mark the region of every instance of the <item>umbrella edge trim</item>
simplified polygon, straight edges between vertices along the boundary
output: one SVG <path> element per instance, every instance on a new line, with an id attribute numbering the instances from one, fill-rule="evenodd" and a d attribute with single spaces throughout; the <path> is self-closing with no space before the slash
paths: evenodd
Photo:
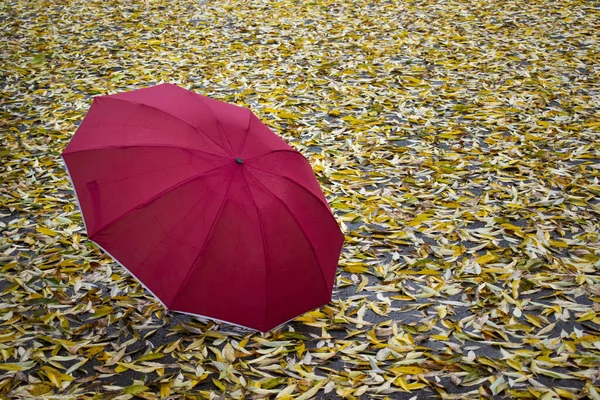
<path id="1" fill-rule="evenodd" d="M 169 310 L 169 311 L 201 318 L 202 319 L 209 320 L 234 326 L 263 334 L 268 333 L 280 328 L 305 314 L 318 309 L 329 303 L 325 303 L 319 306 L 303 312 L 276 326 L 265 331 L 255 328 L 253 328 L 228 321 L 200 314 L 192 313 L 183 311 L 179 311 L 174 309 Z"/>
<path id="2" fill-rule="evenodd" d="M 143 287 L 155 298 L 156 298 L 167 311 L 170 311 L 188 315 L 227 324 L 252 331 L 258 332 L 265 334 L 278 329 L 306 313 L 319 309 L 328 303 L 326 303 L 307 311 L 303 312 L 276 326 L 265 331 L 228 321 L 200 314 L 192 313 L 168 308 L 162 300 L 156 295 L 126 267 L 104 248 L 96 242 L 91 239 L 88 239 L 97 246 L 105 253 L 110 256 L 113 260 L 125 270 Z"/>
<path id="3" fill-rule="evenodd" d="M 202 319 L 223 323 L 255 332 L 266 333 L 256 328 L 253 328 L 228 321 L 200 314 L 193 313 L 175 310 L 173 309 L 170 311 L 182 314 L 189 315 L 194 317 L 198 317 Z"/>
<path id="4" fill-rule="evenodd" d="M 318 309 L 324 305 L 322 305 L 304 312 L 266 331 L 234 323 L 230 321 L 223 320 L 208 316 L 171 309 L 168 308 L 164 302 L 126 267 L 114 256 L 103 247 L 92 239 L 88 237 L 88 240 L 93 243 L 125 270 L 161 304 L 166 310 L 214 321 L 227 324 L 241 328 L 257 332 L 264 334 L 277 329 L 285 325 L 308 312 Z M 88 232 L 86 222 L 76 190 L 65 159 L 61 154 L 61 159 L 70 182 L 74 193 L 77 206 L 82 217 L 83 224 L 87 234 Z"/>
<path id="5" fill-rule="evenodd" d="M 82 217 L 83 222 L 86 235 L 88 234 L 88 230 L 87 226 L 80 202 L 78 196 L 77 191 L 72 178 L 65 159 L 64 158 L 64 154 L 61 154 L 61 159 L 63 163 L 64 168 L 66 172 L 70 183 L 74 193 L 77 206 Z"/>
<path id="6" fill-rule="evenodd" d="M 124 269 L 154 297 L 168 310 L 164 302 L 156 295 L 139 279 L 126 267 L 115 257 L 111 254 L 99 244 L 92 239 L 88 235 L 88 240 L 93 243 L 97 246 L 105 253 L 111 257 L 114 261 Z M 78 197 L 76 189 L 71 176 L 65 159 L 63 155 L 60 156 L 62 160 L 70 182 L 74 192 L 77 205 L 83 221 L 85 230 L 87 236 L 88 232 L 87 225 L 85 221 L 85 217 Z"/>
<path id="7" fill-rule="evenodd" d="M 168 308 L 162 300 L 155 294 L 138 278 L 114 256 L 105 249 L 99 244 L 93 240 L 88 238 L 88 240 L 95 244 L 97 246 L 105 253 L 109 256 L 119 265 L 125 270 L 142 286 L 154 297 L 157 299 L 166 310 L 170 310 Z"/>

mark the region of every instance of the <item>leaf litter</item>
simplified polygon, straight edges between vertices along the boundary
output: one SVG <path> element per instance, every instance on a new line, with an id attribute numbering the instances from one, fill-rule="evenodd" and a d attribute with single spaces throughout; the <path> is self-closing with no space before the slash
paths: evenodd
<path id="1" fill-rule="evenodd" d="M 0 165 L 0 396 L 15 398 L 236 398 L 488 398 L 565 399 L 600 398 L 599 170 L 599 10 L 592 2 L 544 0 L 530 3 L 471 1 L 292 2 L 238 1 L 101 1 L 29 2 L 10 0 L 0 6 L 2 74 Z M 88 240 L 59 156 L 96 95 L 134 89 L 166 81 L 249 108 L 309 159 L 346 237 L 333 301 L 264 336 L 177 314 L 171 314 Z"/>

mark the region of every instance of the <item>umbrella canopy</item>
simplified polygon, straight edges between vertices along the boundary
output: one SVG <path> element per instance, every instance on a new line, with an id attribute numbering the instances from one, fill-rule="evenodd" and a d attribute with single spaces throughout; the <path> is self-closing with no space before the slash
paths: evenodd
<path id="1" fill-rule="evenodd" d="M 330 301 L 337 265 L 344 239 L 307 160 L 264 125 L 250 110 L 205 97 L 171 84 L 95 98 L 91 107 L 63 155 L 83 215 L 88 237 L 125 268 L 169 309 L 232 323 L 264 332 Z"/>

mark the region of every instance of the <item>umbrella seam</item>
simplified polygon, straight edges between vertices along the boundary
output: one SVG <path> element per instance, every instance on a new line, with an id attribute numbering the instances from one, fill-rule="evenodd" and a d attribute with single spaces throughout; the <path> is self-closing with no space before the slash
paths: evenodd
<path id="1" fill-rule="evenodd" d="M 204 97 L 195 93 L 191 92 L 192 94 L 196 95 L 196 97 L 202 105 L 208 109 L 213 115 L 217 121 L 217 123 L 221 132 L 229 145 L 230 150 L 235 153 L 235 151 L 225 131 L 220 119 L 210 105 L 208 104 L 204 101 Z"/>
<path id="2" fill-rule="evenodd" d="M 220 218 L 223 209 L 227 200 L 232 183 L 237 171 L 235 168 L 231 178 L 222 203 L 221 204 L 204 242 L 198 254 L 195 258 L 190 267 L 190 269 L 186 275 L 186 276 L 177 290 L 175 296 L 171 302 L 171 304 L 174 308 L 177 298 L 178 299 L 180 291 L 184 288 L 192 274 L 196 269 L 194 266 L 199 259 L 202 258 L 203 253 L 211 240 L 217 223 Z"/>
<path id="3" fill-rule="evenodd" d="M 262 169 L 251 165 L 247 166 L 260 171 L 264 173 L 278 177 L 289 181 L 295 184 L 308 193 L 317 200 L 322 205 L 326 208 L 328 212 L 333 218 L 336 224 L 339 227 L 338 223 L 329 206 L 328 203 L 316 195 L 309 189 L 297 181 L 286 176 L 279 175 Z"/>
<path id="4" fill-rule="evenodd" d="M 318 258 L 316 251 L 312 242 L 306 233 L 296 217 L 285 202 L 257 178 L 252 172 L 248 171 L 250 175 L 252 175 L 261 186 L 262 186 L 269 192 L 281 203 L 288 213 L 292 218 L 298 227 L 300 231 L 307 241 L 315 259 L 318 268 L 321 275 L 323 279 L 323 284 L 325 288 L 325 293 L 328 298 L 330 297 L 327 280 L 319 259 Z"/>
<path id="5" fill-rule="evenodd" d="M 306 157 L 297 150 L 292 148 L 288 149 L 279 149 L 271 150 L 265 153 L 246 159 L 245 161 L 249 161 L 275 153 L 282 152 L 288 152 L 293 153 L 299 155 L 305 159 L 306 161 Z"/>
<path id="6" fill-rule="evenodd" d="M 188 161 L 184 164 L 175 164 L 163 168 L 155 169 L 136 174 L 128 175 L 122 178 L 107 182 L 102 186 L 105 188 L 108 186 L 134 178 L 136 178 L 149 174 L 162 171 L 167 171 L 168 169 L 180 167 L 188 165 L 190 165 Z"/>
<path id="7" fill-rule="evenodd" d="M 225 138 L 227 143 L 228 143 L 230 150 L 232 153 L 236 153 L 235 152 L 227 134 L 225 131 L 225 130 L 221 121 L 217 118 L 217 124 L 219 127 L 219 129 L 222 134 Z"/>
<path id="8" fill-rule="evenodd" d="M 110 257 L 129 274 L 144 288 L 168 311 L 172 311 L 178 313 L 192 316 L 210 320 L 220 323 L 225 323 L 236 327 L 258 332 L 265 333 L 281 327 L 286 324 L 294 320 L 305 313 L 320 308 L 316 307 L 311 310 L 301 313 L 278 325 L 268 330 L 263 330 L 235 323 L 231 321 L 224 320 L 205 315 L 175 310 L 170 308 L 147 286 L 133 273 L 113 255 L 109 252 L 100 244 L 90 239 L 90 241 L 100 248 L 105 253 Z"/>
<path id="9" fill-rule="evenodd" d="M 239 153 L 239 154 L 243 154 L 243 151 L 245 147 L 249 133 L 252 122 L 252 116 L 254 115 L 252 111 L 248 109 L 249 114 L 249 118 L 248 125 L 246 129 L 244 139 L 240 148 Z"/>
<path id="10" fill-rule="evenodd" d="M 198 206 L 206 197 L 207 196 L 200 198 L 190 209 L 175 225 L 168 233 L 164 231 L 161 225 L 160 227 L 165 235 L 160 241 L 160 242 L 153 246 L 154 247 L 144 258 L 138 265 L 140 268 L 159 248 L 159 246 L 163 244 L 170 237 L 171 233 L 175 231 L 181 224 Z M 155 218 L 156 221 L 156 217 Z"/>
<path id="11" fill-rule="evenodd" d="M 103 98 L 114 100 L 126 102 L 139 105 L 145 107 L 147 107 L 165 114 L 177 119 L 193 127 L 196 131 L 201 133 L 218 147 L 230 156 L 232 155 L 222 147 L 204 131 L 192 123 L 187 120 L 160 108 L 143 103 L 126 99 L 117 98 L 115 97 L 106 96 Z M 216 120 L 218 120 L 215 115 Z"/>
<path id="12" fill-rule="evenodd" d="M 188 150 L 221 158 L 226 159 L 230 158 L 218 154 L 207 152 L 199 149 L 182 147 L 182 146 L 167 145 L 145 144 L 136 144 L 134 145 L 105 146 L 93 148 L 72 151 L 63 153 L 66 155 L 68 155 L 91 151 L 110 149 L 123 149 L 143 147 L 156 148 L 171 148 L 175 149 Z"/>
<path id="13" fill-rule="evenodd" d="M 170 192 L 177 189 L 182 186 L 194 180 L 202 177 L 207 174 L 230 165 L 229 163 L 203 172 L 192 176 L 169 187 L 158 193 L 149 199 L 133 207 L 128 211 L 118 217 L 107 223 L 95 231 L 92 236 L 88 230 L 89 239 L 92 238 L 100 232 L 117 223 L 124 219 L 134 212 L 139 210 L 149 205 L 161 197 Z"/>
<path id="14" fill-rule="evenodd" d="M 249 193 L 251 199 L 256 209 L 257 215 L 258 217 L 259 227 L 261 234 L 263 251 L 265 266 L 265 311 L 263 328 L 267 327 L 268 313 L 268 273 L 267 250 L 265 233 L 260 214 L 259 208 L 253 195 L 252 194 L 246 175 L 245 171 L 244 169 L 243 174 L 245 183 Z"/>

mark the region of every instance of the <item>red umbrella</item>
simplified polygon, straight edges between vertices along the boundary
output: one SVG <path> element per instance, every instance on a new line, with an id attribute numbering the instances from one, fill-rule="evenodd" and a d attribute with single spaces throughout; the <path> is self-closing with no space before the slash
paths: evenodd
<path id="1" fill-rule="evenodd" d="M 250 110 L 201 96 L 171 84 L 95 98 L 89 111 L 63 154 L 84 218 L 88 237 L 126 269 L 169 309 L 231 323 L 265 332 L 330 300 L 343 237 L 307 160 L 264 125 Z"/>

